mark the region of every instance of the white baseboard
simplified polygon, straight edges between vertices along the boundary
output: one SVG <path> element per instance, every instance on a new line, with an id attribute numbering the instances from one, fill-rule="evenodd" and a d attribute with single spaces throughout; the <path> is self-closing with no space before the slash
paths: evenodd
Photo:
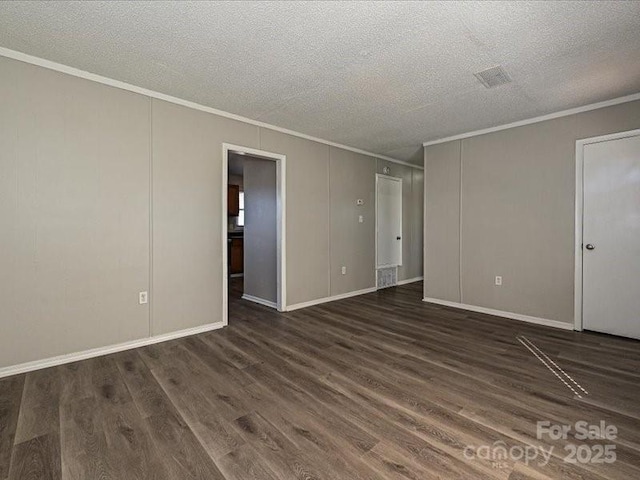
<path id="1" fill-rule="evenodd" d="M 266 306 L 272 308 L 276 309 L 278 308 L 277 303 L 247 294 L 243 294 L 242 299 L 249 301 Z"/>
<path id="2" fill-rule="evenodd" d="M 481 313 L 502 317 L 540 325 L 553 327 L 568 330 L 573 330 L 574 328 L 573 324 L 545 318 L 536 317 L 520 314 L 471 305 L 439 299 L 425 297 L 422 301 L 471 311 Z"/>
<path id="3" fill-rule="evenodd" d="M 33 361 L 7 367 L 0 368 L 0 378 L 46 368 L 118 352 L 145 346 L 197 334 L 222 328 L 224 325 L 223 321 L 196 327 L 140 339 L 103 347 L 52 357 L 46 359 Z"/>
<path id="4" fill-rule="evenodd" d="M 370 288 L 364 289 L 346 293 L 318 299 L 300 303 L 287 306 L 286 311 L 291 311 L 333 301 L 344 299 L 352 297 L 374 292 L 378 289 L 375 287 Z"/>
<path id="5" fill-rule="evenodd" d="M 316 305 L 357 296 L 374 292 L 378 290 L 376 287 L 373 287 L 331 296 L 287 306 L 286 311 L 291 311 Z M 403 285 L 423 280 L 422 276 L 409 279 L 406 279 L 398 282 L 397 285 Z"/>

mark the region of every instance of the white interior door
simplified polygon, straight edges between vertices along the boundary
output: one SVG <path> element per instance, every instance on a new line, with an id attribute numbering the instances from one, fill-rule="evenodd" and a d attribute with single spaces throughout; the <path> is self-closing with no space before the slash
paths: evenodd
<path id="1" fill-rule="evenodd" d="M 640 339 L 640 136 L 630 137 L 584 145 L 583 200 L 583 328 L 591 330 Z"/>
<path id="2" fill-rule="evenodd" d="M 376 223 L 377 247 L 376 258 L 377 268 L 402 265 L 402 179 L 378 174 L 376 178 Z"/>

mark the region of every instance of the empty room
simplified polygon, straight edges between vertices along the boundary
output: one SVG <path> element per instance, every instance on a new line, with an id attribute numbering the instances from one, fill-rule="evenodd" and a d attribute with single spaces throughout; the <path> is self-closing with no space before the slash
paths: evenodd
<path id="1" fill-rule="evenodd" d="M 640 1 L 1 1 L 0 6 L 0 480 L 380 480 L 387 479 L 604 480 L 640 477 Z"/>

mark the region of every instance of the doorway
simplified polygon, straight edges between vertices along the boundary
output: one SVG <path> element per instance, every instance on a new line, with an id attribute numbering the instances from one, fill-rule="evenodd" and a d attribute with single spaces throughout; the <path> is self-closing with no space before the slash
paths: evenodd
<path id="1" fill-rule="evenodd" d="M 640 130 L 627 132 L 577 141 L 576 150 L 576 313 L 575 324 L 576 330 L 584 329 L 633 338 L 640 339 Z"/>
<path id="2" fill-rule="evenodd" d="M 286 211 L 285 207 L 286 191 L 286 156 L 255 149 L 224 143 L 223 147 L 222 180 L 223 300 L 223 323 L 228 324 L 229 291 L 240 294 L 243 299 L 281 310 L 286 311 Z"/>
<path id="3" fill-rule="evenodd" d="M 381 174 L 376 174 L 376 241 L 375 245 L 376 255 L 376 283 L 378 288 L 384 288 L 397 285 L 397 268 L 402 265 L 402 179 Z"/>

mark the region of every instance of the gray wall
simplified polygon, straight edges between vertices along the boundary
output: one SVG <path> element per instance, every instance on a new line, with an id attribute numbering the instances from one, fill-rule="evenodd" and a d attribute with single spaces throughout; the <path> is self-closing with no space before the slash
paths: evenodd
<path id="1" fill-rule="evenodd" d="M 565 322 L 573 322 L 575 154 L 575 141 L 579 139 L 640 128 L 640 102 L 632 102 L 425 148 L 425 296 Z M 503 287 L 494 286 L 495 275 L 503 275 Z"/>
<path id="2" fill-rule="evenodd" d="M 244 162 L 245 221 L 244 234 L 244 293 L 271 302 L 277 303 L 277 202 L 276 179 L 276 162 L 247 157 Z"/>
<path id="3" fill-rule="evenodd" d="M 330 295 L 336 295 L 368 288 L 375 286 L 375 164 L 370 157 L 332 147 L 330 151 L 330 257 Z M 341 274 L 342 265 L 348 269 L 346 275 Z M 360 206 L 356 203 L 358 199 L 364 200 L 364 205 Z M 364 223 L 359 223 L 358 218 L 362 214 Z"/>
<path id="4" fill-rule="evenodd" d="M 261 150 L 287 155 L 286 191 L 287 295 L 287 304 L 292 305 L 329 296 L 329 146 L 278 132 L 264 129 L 261 133 Z"/>
<path id="5" fill-rule="evenodd" d="M 460 160 L 460 142 L 451 142 L 430 147 L 425 150 L 425 160 L 427 167 L 424 172 L 424 188 L 426 193 L 424 231 L 424 270 L 425 274 L 424 285 L 425 296 L 445 300 L 460 302 Z"/>
<path id="6" fill-rule="evenodd" d="M 149 98 L 3 58 L 0 64 L 0 261 L 0 367 L 149 336 L 149 308 L 138 304 L 138 292 L 148 290 L 149 283 L 150 105 Z"/>
<path id="7" fill-rule="evenodd" d="M 423 229 L 424 217 L 424 170 L 412 169 L 412 191 L 409 205 L 411 210 L 409 216 L 410 240 L 410 253 L 406 261 L 407 269 L 404 271 L 405 279 L 411 279 L 423 277 L 424 227 Z"/>
<path id="8" fill-rule="evenodd" d="M 162 101 L 152 99 L 153 189 L 152 214 L 153 283 L 150 296 L 152 307 L 152 334 L 156 335 L 221 321 L 222 309 L 222 263 L 227 261 L 222 254 L 222 194 L 222 143 L 226 142 L 255 148 L 259 147 L 257 127 Z"/>
<path id="9" fill-rule="evenodd" d="M 372 178 L 377 159 L 297 137 L 143 96 L 6 58 L 0 57 L 0 290 L 0 368 L 218 322 L 222 316 L 222 232 L 221 201 L 223 142 L 287 155 L 287 265 L 289 305 L 374 286 L 372 238 L 373 215 Z M 421 201 L 406 215 L 410 249 L 405 249 L 407 278 L 420 275 L 421 263 L 415 247 L 417 225 L 409 225 L 422 207 Z M 138 305 L 139 291 L 149 291 L 149 305 Z M 420 193 L 413 184 L 406 201 L 416 202 Z M 366 212 L 364 224 L 355 224 L 359 210 Z M 354 209 L 355 198 L 366 198 L 365 206 Z M 346 276 L 335 276 L 344 263 L 349 270 Z M 408 167 L 403 178 L 419 178 Z"/>

